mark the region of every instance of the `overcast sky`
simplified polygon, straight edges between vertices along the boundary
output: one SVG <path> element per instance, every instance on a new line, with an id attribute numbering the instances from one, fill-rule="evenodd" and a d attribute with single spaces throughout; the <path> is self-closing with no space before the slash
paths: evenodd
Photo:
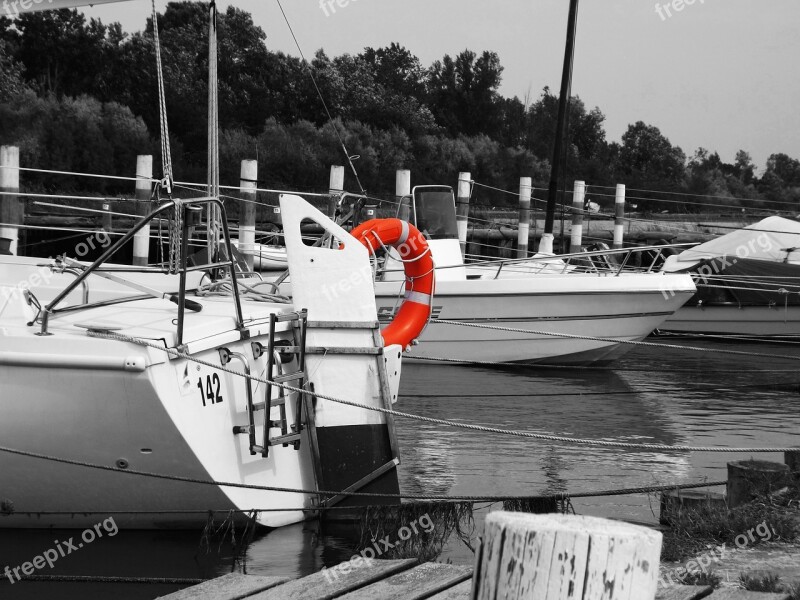
<path id="1" fill-rule="evenodd" d="M 605 115 L 608 140 L 619 140 L 628 124 L 640 120 L 659 127 L 672 143 L 680 145 L 690 157 L 699 145 L 719 152 L 724 161 L 732 161 L 738 148 L 748 150 L 761 169 L 770 153 L 783 152 L 800 159 L 800 33 L 800 2 L 796 0 L 693 0 L 684 0 L 681 12 L 672 8 L 673 2 L 645 0 L 581 0 L 572 90 L 590 107 L 599 106 Z M 330 56 L 398 42 L 418 56 L 425 66 L 447 53 L 453 55 L 465 49 L 497 51 L 504 67 L 502 94 L 536 99 L 545 85 L 558 92 L 569 0 L 336 0 L 322 8 L 319 0 L 282 0 L 306 56 L 323 47 Z M 233 4 L 253 14 L 254 22 L 266 31 L 268 48 L 298 55 L 275 0 L 236 0 Z M 93 7 L 84 11 L 107 22 L 120 21 L 126 31 L 142 30 L 151 3 L 137 0 L 129 3 Z M 157 8 L 162 13 L 167 1 L 157 0 Z"/>

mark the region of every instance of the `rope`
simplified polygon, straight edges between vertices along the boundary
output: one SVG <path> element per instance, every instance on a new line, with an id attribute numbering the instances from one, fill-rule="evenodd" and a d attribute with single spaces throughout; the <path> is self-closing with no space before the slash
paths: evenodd
<path id="1" fill-rule="evenodd" d="M 116 467 L 0 446 L 0 452 L 76 466 L 134 476 L 140 476 L 178 482 L 276 492 L 292 493 L 333 497 L 343 495 L 355 497 L 389 498 L 396 499 L 409 498 L 432 501 L 497 501 L 527 499 L 536 497 L 515 495 L 473 496 L 449 496 L 422 494 L 395 494 L 389 493 L 337 491 L 270 486 L 210 480 L 131 469 L 120 469 Z M 569 494 L 563 493 L 551 496 L 542 496 L 542 498 L 592 497 L 620 495 L 627 495 L 676 489 L 689 489 L 725 485 L 726 481 L 657 486 L 650 486 Z M 295 507 L 284 509 L 265 509 L 265 511 L 285 511 L 318 510 L 308 508 Z M 45 514 L 100 514 L 81 511 L 55 512 Z M 154 514 L 168 514 L 173 511 L 154 511 Z M 144 511 L 136 511 L 130 514 L 146 514 Z M 187 514 L 196 511 L 186 511 Z M 126 512 L 114 514 L 129 514 Z"/>
<path id="2" fill-rule="evenodd" d="M 147 584 L 174 585 L 197 585 L 203 583 L 206 579 L 188 578 L 148 577 L 97 576 L 59 575 L 24 575 L 17 581 L 24 582 L 52 582 L 75 583 L 106 583 Z"/>
<path id="3" fill-rule="evenodd" d="M 513 430 L 464 423 L 412 414 L 381 407 L 377 407 L 342 399 L 280 383 L 254 375 L 248 375 L 223 366 L 212 363 L 148 341 L 120 334 L 88 331 L 88 336 L 131 343 L 152 348 L 166 353 L 176 358 L 180 358 L 253 381 L 277 387 L 289 391 L 363 409 L 424 422 L 464 429 L 534 439 L 600 447 L 666 451 L 711 452 L 759 453 L 774 452 L 789 452 L 800 451 L 800 448 L 733 448 L 674 446 L 658 444 L 640 444 L 621 442 L 583 439 Z"/>
<path id="4" fill-rule="evenodd" d="M 707 348 L 650 342 L 626 340 L 611 338 L 541 331 L 465 322 L 439 319 L 435 319 L 431 321 L 436 323 L 485 329 L 545 336 L 592 341 L 599 341 L 625 344 L 643 347 L 652 347 L 662 349 L 686 350 L 705 353 L 711 353 L 762 358 L 771 358 L 800 361 L 800 356 L 796 356 L 780 354 L 768 354 L 753 352 L 712 348 Z"/>
<path id="5" fill-rule="evenodd" d="M 323 95 L 318 85 L 310 64 L 306 59 L 301 47 L 280 0 L 276 0 L 285 21 L 297 48 L 301 56 L 303 63 L 307 66 L 309 75 L 319 98 L 327 115 L 333 129 L 350 166 L 359 188 L 362 194 L 367 194 L 359 178 L 353 159 L 359 157 L 350 155 L 328 107 Z"/>
<path id="6" fill-rule="evenodd" d="M 159 102 L 159 114 L 161 143 L 162 165 L 164 176 L 163 182 L 167 194 L 171 194 L 173 181 L 171 154 L 167 116 L 164 81 L 162 65 L 160 41 L 158 27 L 158 15 L 156 9 L 155 0 L 152 0 L 152 9 L 153 31 L 157 69 L 157 75 Z"/>

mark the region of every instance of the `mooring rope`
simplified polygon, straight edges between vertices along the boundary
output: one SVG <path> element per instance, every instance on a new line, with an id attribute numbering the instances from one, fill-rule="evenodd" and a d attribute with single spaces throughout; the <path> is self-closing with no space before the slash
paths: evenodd
<path id="1" fill-rule="evenodd" d="M 0 452 L 76 466 L 117 473 L 187 483 L 267 491 L 303 494 L 334 497 L 343 495 L 347 496 L 401 499 L 405 498 L 430 501 L 453 502 L 496 502 L 509 500 L 542 499 L 558 499 L 636 494 L 679 489 L 690 489 L 725 485 L 727 481 L 655 486 L 645 486 L 595 492 L 585 492 L 572 494 L 564 493 L 547 496 L 495 495 L 490 496 L 470 495 L 444 496 L 444 495 L 338 491 L 271 486 L 212 480 L 129 469 L 122 469 L 112 466 L 0 446 Z M 320 507 L 294 507 L 283 509 L 265 509 L 261 512 L 316 511 Z M 81 511 L 65 511 L 46 514 L 94 514 Z M 14 510 L 0 514 L 6 516 L 18 512 Z M 24 511 L 25 515 L 32 511 Z"/>
<path id="2" fill-rule="evenodd" d="M 177 585 L 197 585 L 207 581 L 206 579 L 192 578 L 150 577 L 99 576 L 59 575 L 23 575 L 18 581 L 23 582 L 86 583 L 140 584 Z"/>
<path id="3" fill-rule="evenodd" d="M 627 340 L 612 338 L 532 330 L 476 323 L 470 323 L 458 321 L 439 319 L 431 319 L 431 322 L 436 323 L 493 330 L 544 336 L 592 341 L 598 341 L 664 349 L 687 350 L 696 352 L 764 358 L 771 358 L 800 361 L 800 356 L 780 354 L 771 354 L 714 348 L 706 348 L 673 344 Z"/>
<path id="4" fill-rule="evenodd" d="M 548 441 L 562 442 L 570 444 L 642 450 L 701 452 L 766 453 L 800 451 L 800 447 L 790 448 L 728 448 L 712 447 L 672 446 L 660 444 L 641 444 L 600 440 L 593 440 L 505 429 L 428 417 L 342 399 L 280 383 L 254 375 L 239 372 L 149 341 L 121 334 L 93 331 L 86 333 L 91 337 L 120 341 L 148 347 L 164 352 L 176 358 L 181 358 L 217 370 L 225 372 L 267 385 L 271 385 L 288 391 L 359 408 L 419 421 L 477 431 Z"/>

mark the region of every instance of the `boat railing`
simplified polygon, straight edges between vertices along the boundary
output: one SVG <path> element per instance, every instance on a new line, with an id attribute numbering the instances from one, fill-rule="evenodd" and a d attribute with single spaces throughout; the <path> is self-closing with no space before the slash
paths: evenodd
<path id="1" fill-rule="evenodd" d="M 213 272 L 219 269 L 228 269 L 230 277 L 230 283 L 235 309 L 236 327 L 244 338 L 248 335 L 244 326 L 240 295 L 237 281 L 235 257 L 233 253 L 224 204 L 216 197 L 204 197 L 188 199 L 173 199 L 160 205 L 140 220 L 116 242 L 106 249 L 101 256 L 90 265 L 80 269 L 70 264 L 71 271 L 78 271 L 77 276 L 48 304 L 41 310 L 41 327 L 37 335 L 51 335 L 48 330 L 50 318 L 58 313 L 100 306 L 114 302 L 85 303 L 79 307 L 71 306 L 58 309 L 59 305 L 79 286 L 88 286 L 88 276 L 104 272 L 121 271 L 131 273 L 145 272 L 149 273 L 178 274 L 180 283 L 177 294 L 150 289 L 145 286 L 115 278 L 121 284 L 146 292 L 146 296 L 136 296 L 128 299 L 139 299 L 150 296 L 169 299 L 178 305 L 177 330 L 177 346 L 181 347 L 183 343 L 185 312 L 187 308 L 196 312 L 202 311 L 202 305 L 186 299 L 186 284 L 187 274 L 192 271 L 207 270 Z M 174 271 L 149 267 L 137 268 L 100 268 L 110 259 L 141 230 L 153 220 L 176 209 L 180 211 L 182 226 L 180 238 L 180 262 L 178 268 Z M 189 265 L 187 261 L 189 231 L 202 209 L 213 205 L 219 209 L 226 258 L 209 256 L 209 263 Z"/>
<path id="2" fill-rule="evenodd" d="M 538 269 L 533 270 L 535 275 L 545 272 L 560 274 L 572 272 L 594 273 L 600 275 L 609 275 L 618 276 L 626 272 L 650 273 L 654 271 L 667 250 L 683 249 L 696 245 L 690 242 L 680 244 L 643 246 L 615 249 L 605 249 L 558 255 L 543 255 L 512 259 L 490 259 L 480 258 L 467 263 L 466 266 L 474 268 L 497 269 L 493 277 L 498 279 L 502 272 L 524 267 L 530 273 L 532 265 L 538 264 Z M 641 255 L 648 254 L 648 263 L 644 264 Z M 633 260 L 635 255 L 640 255 L 639 261 Z"/>

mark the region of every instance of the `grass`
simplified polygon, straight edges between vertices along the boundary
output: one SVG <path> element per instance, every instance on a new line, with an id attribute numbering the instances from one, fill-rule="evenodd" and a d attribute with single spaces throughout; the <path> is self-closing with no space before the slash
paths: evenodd
<path id="1" fill-rule="evenodd" d="M 708 550 L 708 546 L 724 544 L 735 547 L 737 537 L 755 530 L 765 522 L 770 528 L 769 536 L 756 536 L 755 541 L 747 539 L 747 546 L 752 546 L 763 541 L 771 541 L 780 540 L 794 542 L 800 532 L 800 507 L 795 499 L 799 494 L 795 489 L 778 499 L 772 498 L 763 498 L 734 509 L 718 508 L 709 504 L 696 509 L 688 508 L 672 511 L 668 516 L 671 527 L 665 532 L 662 547 L 662 561 L 681 561 Z"/>
<path id="2" fill-rule="evenodd" d="M 748 591 L 760 592 L 785 593 L 789 593 L 789 600 L 800 600 L 800 586 L 783 584 L 778 575 L 774 573 L 746 574 L 740 574 L 739 583 L 741 588 Z"/>

